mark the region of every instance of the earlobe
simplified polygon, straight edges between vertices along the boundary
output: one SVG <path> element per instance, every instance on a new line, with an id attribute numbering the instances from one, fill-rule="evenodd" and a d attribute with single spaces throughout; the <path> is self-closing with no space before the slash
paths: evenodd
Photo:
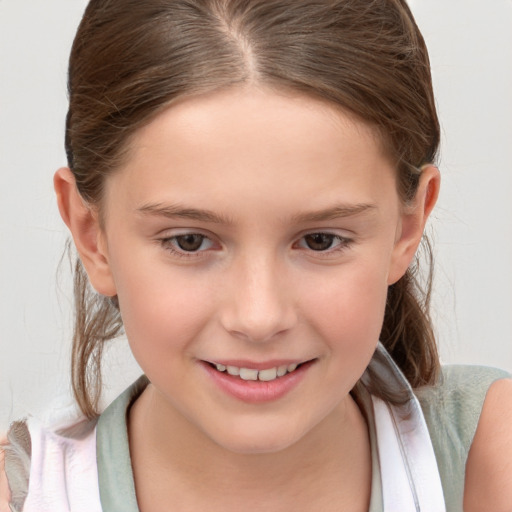
<path id="1" fill-rule="evenodd" d="M 84 202 L 77 189 L 74 176 L 69 168 L 61 168 L 54 174 L 54 187 L 57 197 L 58 206 L 61 217 L 71 232 L 74 242 L 92 285 L 98 293 L 107 296 L 116 296 L 116 290 L 109 264 L 107 250 L 104 235 L 100 226 L 97 212 Z"/>
<path id="2" fill-rule="evenodd" d="M 395 283 L 404 275 L 413 259 L 424 232 L 425 226 L 430 214 L 435 206 L 439 194 L 440 184 L 440 174 L 438 168 L 433 165 L 422 166 L 420 181 L 413 204 L 405 207 L 401 219 L 401 225 L 399 234 L 393 250 L 392 259 L 390 269 L 388 276 L 388 285 Z"/>

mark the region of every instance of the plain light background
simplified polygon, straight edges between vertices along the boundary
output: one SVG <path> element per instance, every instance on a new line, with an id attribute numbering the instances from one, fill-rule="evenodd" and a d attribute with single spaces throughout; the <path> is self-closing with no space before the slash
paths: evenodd
<path id="1" fill-rule="evenodd" d="M 434 315 L 443 362 L 472 363 L 498 366 L 512 371 L 512 169 L 510 151 L 512 140 L 512 6 L 511 0 L 415 0 L 410 3 L 430 50 L 435 90 L 443 132 L 440 165 L 442 176 L 442 194 L 431 224 L 437 261 Z M 0 431 L 7 429 L 9 422 L 31 413 L 37 415 L 73 404 L 69 392 L 69 351 L 71 335 L 71 280 L 66 258 L 57 272 L 67 234 L 57 212 L 52 187 L 53 172 L 65 163 L 63 144 L 66 103 L 66 67 L 71 41 L 87 1 L 81 0 L 0 0 Z M 134 379 L 140 371 L 129 355 L 125 340 L 115 341 L 106 361 L 106 402 Z"/>

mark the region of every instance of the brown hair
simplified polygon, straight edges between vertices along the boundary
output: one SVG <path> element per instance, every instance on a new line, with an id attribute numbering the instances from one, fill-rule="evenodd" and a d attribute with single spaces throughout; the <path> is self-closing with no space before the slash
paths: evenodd
<path id="1" fill-rule="evenodd" d="M 66 151 L 80 194 L 91 206 L 100 207 L 104 177 L 120 166 L 133 134 L 178 97 L 253 82 L 299 91 L 334 103 L 376 127 L 396 161 L 398 190 L 404 204 L 414 198 L 422 165 L 435 161 L 439 140 L 439 127 L 432 90 L 429 60 L 424 41 L 404 0 L 91 0 L 87 7 L 72 48 L 69 69 L 69 107 L 66 130 Z M 390 286 L 381 340 L 414 387 L 434 382 L 439 368 L 438 356 L 428 312 L 430 276 L 423 291 L 417 283 L 414 264 L 402 279 Z M 75 275 L 76 321 L 73 343 L 72 381 L 75 395 L 82 410 L 89 417 L 95 414 L 101 386 L 101 355 L 104 342 L 122 331 L 121 317 L 113 300 L 98 295 L 90 289 L 82 267 L 78 260 Z M 384 399 L 393 400 L 386 392 L 385 386 L 376 386 L 377 393 Z"/>

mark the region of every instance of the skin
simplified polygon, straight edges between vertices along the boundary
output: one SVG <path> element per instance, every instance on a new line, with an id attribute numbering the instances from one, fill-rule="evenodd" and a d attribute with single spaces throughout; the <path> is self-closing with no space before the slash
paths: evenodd
<path id="1" fill-rule="evenodd" d="M 129 162 L 106 180 L 101 229 L 97 214 L 74 196 L 70 172 L 62 170 L 55 179 L 62 213 L 70 227 L 94 288 L 106 296 L 117 295 L 131 349 L 152 383 L 133 407 L 128 423 L 138 502 L 144 512 L 159 510 L 171 500 L 182 510 L 260 509 L 276 510 L 305 508 L 368 510 L 371 472 L 367 426 L 349 394 L 370 360 L 380 332 L 388 287 L 404 274 L 414 254 L 437 195 L 440 176 L 434 166 L 424 169 L 416 203 L 404 209 L 396 192 L 395 170 L 372 129 L 333 106 L 310 98 L 255 87 L 222 91 L 183 100 L 157 117 L 133 138 Z M 260 363 L 273 360 L 314 361 L 299 384 L 283 398 L 262 404 L 248 404 L 225 393 L 213 384 L 200 361 L 221 361 L 227 358 Z M 205 236 L 196 254 L 184 253 L 175 237 L 189 233 Z M 326 249 L 312 250 L 305 237 L 317 233 L 328 234 Z"/>
<path id="2" fill-rule="evenodd" d="M 512 418 L 512 379 L 503 379 L 494 383 L 490 388 L 487 394 L 475 436 L 470 450 L 466 466 L 464 505 L 464 512 L 482 512 L 490 510 L 504 512 L 512 512 L 512 488 L 510 484 L 510 476 L 512 472 L 512 436 L 511 432 Z"/>
<path id="3" fill-rule="evenodd" d="M 0 512 L 11 512 L 9 505 L 10 497 L 10 491 L 4 468 L 4 454 L 1 448 L 1 444 L 7 444 L 7 439 L 4 437 L 0 437 Z"/>
<path id="4" fill-rule="evenodd" d="M 101 224 L 97 210 L 84 204 L 78 195 L 70 169 L 59 169 L 54 179 L 61 215 L 70 229 L 93 286 L 101 294 L 118 297 L 131 349 L 152 383 L 131 409 L 129 420 L 130 448 L 140 511 L 163 510 L 171 501 L 178 510 L 341 510 L 368 510 L 371 472 L 367 426 L 349 392 L 370 360 L 381 327 L 387 287 L 404 274 L 415 252 L 439 189 L 439 174 L 435 166 L 424 167 L 414 204 L 404 207 L 397 196 L 394 169 L 372 129 L 331 105 L 317 100 L 252 86 L 184 99 L 154 119 L 133 138 L 128 163 L 107 178 Z M 314 361 L 298 386 L 278 401 L 250 405 L 223 393 L 211 381 L 201 362 L 225 358 L 262 362 L 278 358 Z M 472 469 L 486 456 L 475 448 L 491 428 L 497 399 L 488 407 L 486 402 L 468 464 L 468 479 L 472 479 Z M 181 254 L 176 237 L 189 232 L 206 236 L 197 254 Z M 326 250 L 312 250 L 304 235 L 327 233 L 332 244 Z M 190 209 L 212 212 L 216 218 L 192 215 Z M 333 209 L 342 205 L 345 215 L 333 216 Z M 502 455 L 491 453 L 491 466 Z"/>

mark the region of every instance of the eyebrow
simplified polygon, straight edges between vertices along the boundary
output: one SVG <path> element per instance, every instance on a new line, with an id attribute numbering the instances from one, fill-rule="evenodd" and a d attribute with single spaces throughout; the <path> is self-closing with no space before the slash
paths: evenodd
<path id="1" fill-rule="evenodd" d="M 325 209 L 316 211 L 303 213 L 293 217 L 293 220 L 298 223 L 318 222 L 354 216 L 374 211 L 378 208 L 376 205 L 368 203 L 360 203 L 352 205 L 341 204 Z"/>
<path id="2" fill-rule="evenodd" d="M 137 211 L 145 215 L 158 216 L 171 219 L 179 218 L 226 225 L 233 224 L 231 219 L 208 210 L 184 207 L 184 206 L 177 204 L 168 204 L 156 203 L 154 204 L 146 204 L 137 209 Z"/>
<path id="3" fill-rule="evenodd" d="M 209 210 L 190 208 L 177 204 L 170 204 L 155 203 L 143 205 L 136 210 L 145 215 L 158 216 L 171 219 L 179 218 L 226 225 L 234 224 L 231 218 L 215 213 Z M 292 222 L 299 223 L 318 222 L 359 215 L 373 211 L 377 209 L 376 205 L 367 203 L 361 203 L 352 205 L 341 204 L 325 209 L 309 212 L 299 214 L 292 217 Z"/>

